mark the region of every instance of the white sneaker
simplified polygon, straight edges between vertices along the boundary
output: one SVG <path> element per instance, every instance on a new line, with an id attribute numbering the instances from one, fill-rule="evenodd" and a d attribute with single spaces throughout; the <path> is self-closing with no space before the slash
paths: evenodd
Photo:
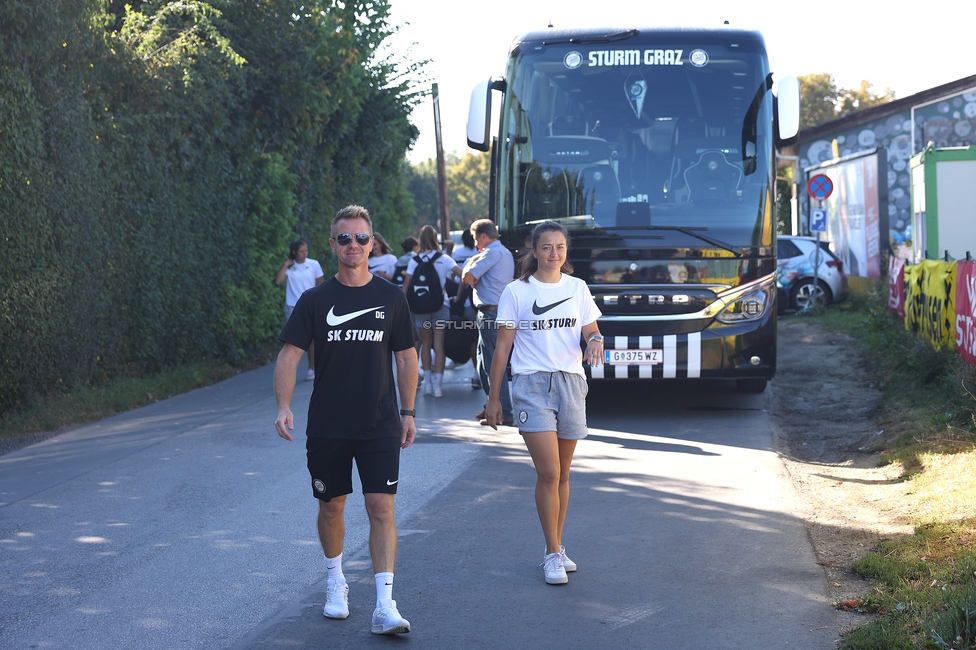
<path id="1" fill-rule="evenodd" d="M 390 607 L 377 607 L 374 611 L 372 617 L 372 624 L 371 631 L 375 634 L 401 634 L 410 632 L 410 623 L 399 614 L 396 605 L 396 601 L 391 601 Z"/>
<path id="2" fill-rule="evenodd" d="M 423 386 L 422 395 L 429 396 L 433 394 L 433 385 L 432 376 L 428 374 L 423 382 Z"/>
<path id="3" fill-rule="evenodd" d="M 315 379 L 315 374 L 314 369 L 309 369 L 306 375 L 306 381 L 310 381 Z"/>
<path id="4" fill-rule="evenodd" d="M 564 570 L 568 573 L 577 571 L 577 566 L 575 562 L 568 558 L 565 552 L 565 547 L 562 545 L 560 545 L 559 550 L 559 554 L 562 559 Z M 547 545 L 544 549 L 544 560 L 548 549 Z"/>
<path id="5" fill-rule="evenodd" d="M 326 600 L 323 611 L 325 617 L 336 619 L 344 619 L 349 616 L 348 601 L 348 594 L 349 588 L 347 583 L 338 583 L 332 579 L 328 579 L 327 584 L 327 589 Z"/>
<path id="6" fill-rule="evenodd" d="M 568 582 L 568 578 L 563 563 L 562 557 L 560 553 L 552 553 L 545 556 L 543 565 L 546 584 L 564 584 Z"/>
<path id="7" fill-rule="evenodd" d="M 567 557 L 564 546 L 560 545 L 559 549 L 562 559 L 564 568 L 566 572 L 573 572 L 577 571 L 577 564 Z"/>

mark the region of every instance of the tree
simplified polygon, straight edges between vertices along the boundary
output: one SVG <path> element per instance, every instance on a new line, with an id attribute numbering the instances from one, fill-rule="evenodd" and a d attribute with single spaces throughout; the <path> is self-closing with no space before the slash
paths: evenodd
<path id="1" fill-rule="evenodd" d="M 435 159 L 428 160 L 411 166 L 411 173 L 408 186 L 416 212 L 416 231 L 421 226 L 427 224 L 437 227 L 439 213 L 438 208 L 437 173 Z"/>
<path id="2" fill-rule="evenodd" d="M 895 93 L 890 87 L 879 94 L 872 92 L 872 84 L 865 80 L 861 81 L 858 89 L 846 89 L 838 87 L 832 73 L 815 73 L 799 76 L 801 87 L 801 128 L 809 128 L 830 120 L 847 115 L 862 109 L 892 101 L 895 97 Z"/>
<path id="3" fill-rule="evenodd" d="M 895 92 L 890 88 L 885 88 L 881 94 L 876 94 L 871 92 L 872 84 L 865 80 L 861 80 L 859 88 L 855 90 L 849 89 L 841 89 L 838 104 L 839 107 L 838 116 L 846 115 L 868 107 L 883 104 L 895 99 Z"/>
<path id="4" fill-rule="evenodd" d="M 829 73 L 818 73 L 799 76 L 801 92 L 801 128 L 808 128 L 832 119 L 836 116 L 836 105 L 838 90 L 833 76 Z"/>
<path id="5" fill-rule="evenodd" d="M 452 229 L 463 229 L 476 219 L 487 217 L 490 167 L 490 154 L 468 152 L 453 165 L 449 173 L 447 182 Z"/>
<path id="6" fill-rule="evenodd" d="M 416 82 L 422 65 L 380 51 L 391 32 L 388 0 L 70 0 L 0 0 L 0 233 L 0 416 L 46 393 L 115 377 L 153 371 L 209 356 L 235 362 L 273 339 L 280 326 L 282 292 L 271 281 L 291 238 L 304 237 L 328 269 L 328 217 L 345 204 L 367 205 L 377 227 L 393 238 L 415 222 L 403 156 L 418 134 L 407 118 L 421 91 Z"/>

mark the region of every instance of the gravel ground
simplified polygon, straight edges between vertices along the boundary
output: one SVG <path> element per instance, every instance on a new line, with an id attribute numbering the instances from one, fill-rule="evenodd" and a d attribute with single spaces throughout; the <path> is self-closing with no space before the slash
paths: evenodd
<path id="1" fill-rule="evenodd" d="M 867 553 L 878 539 L 911 534 L 914 529 L 904 515 L 905 486 L 899 466 L 880 467 L 880 454 L 872 451 L 874 439 L 882 433 L 870 416 L 881 394 L 870 382 L 866 366 L 850 336 L 829 331 L 791 315 L 779 320 L 778 373 L 770 385 L 773 392 L 773 420 L 776 443 L 796 487 L 809 506 L 807 527 L 819 563 L 825 568 L 831 598 L 837 603 L 864 595 L 871 586 L 848 570 L 851 562 Z M 844 631 L 871 619 L 864 614 L 850 613 L 844 616 Z"/>

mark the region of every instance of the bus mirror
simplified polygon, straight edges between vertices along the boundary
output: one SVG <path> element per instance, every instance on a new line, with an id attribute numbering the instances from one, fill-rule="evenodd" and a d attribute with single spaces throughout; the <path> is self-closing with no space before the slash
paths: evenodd
<path id="1" fill-rule="evenodd" d="M 491 87 L 491 80 L 479 84 L 473 89 L 470 100 L 467 127 L 467 143 L 469 147 L 481 151 L 488 151 L 490 147 Z"/>
<path id="2" fill-rule="evenodd" d="M 784 144 L 795 139 L 799 133 L 800 117 L 800 87 L 798 79 L 793 76 L 786 76 L 777 82 L 777 109 L 778 137 L 779 141 Z"/>

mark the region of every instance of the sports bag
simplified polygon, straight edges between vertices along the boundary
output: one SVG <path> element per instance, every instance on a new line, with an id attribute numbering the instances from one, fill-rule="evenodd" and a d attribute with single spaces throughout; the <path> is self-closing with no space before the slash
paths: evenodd
<path id="1" fill-rule="evenodd" d="M 437 251 L 429 260 L 425 261 L 419 256 L 415 258 L 417 265 L 412 276 L 411 283 L 407 295 L 408 304 L 412 312 L 416 314 L 430 314 L 438 311 L 444 305 L 444 295 L 439 276 L 435 267 L 436 260 L 442 255 Z"/>

